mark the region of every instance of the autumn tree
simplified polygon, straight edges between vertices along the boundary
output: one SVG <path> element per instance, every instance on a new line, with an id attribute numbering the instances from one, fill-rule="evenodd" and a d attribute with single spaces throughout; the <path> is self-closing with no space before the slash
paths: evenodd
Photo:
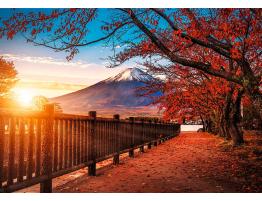
<path id="1" fill-rule="evenodd" d="M 243 142 L 239 128 L 239 118 L 240 104 L 244 95 L 248 96 L 254 101 L 262 98 L 260 89 L 262 72 L 261 67 L 261 9 L 108 9 L 107 16 L 101 15 L 102 9 L 55 9 L 49 12 L 24 13 L 18 12 L 8 19 L 4 20 L 0 32 L 1 37 L 5 36 L 11 40 L 19 31 L 24 34 L 28 41 L 40 46 L 44 46 L 59 51 L 64 51 L 68 53 L 67 59 L 71 60 L 79 51 L 81 47 L 88 46 L 102 41 L 110 46 L 120 45 L 125 47 L 114 51 L 113 55 L 109 57 L 111 67 L 120 65 L 128 60 L 138 57 L 142 59 L 141 64 L 145 66 L 151 66 L 150 71 L 154 74 L 172 75 L 171 67 L 193 71 L 197 71 L 223 80 L 232 84 L 232 97 L 230 90 L 227 97 L 228 103 L 224 102 L 224 109 L 230 109 L 230 117 L 227 121 L 233 125 L 231 131 L 236 138 L 235 145 Z M 90 25 L 95 22 L 100 25 L 100 29 L 90 30 Z M 97 37 L 94 39 L 94 30 Z"/>
<path id="2" fill-rule="evenodd" d="M 233 122 L 235 113 L 232 109 L 234 108 L 233 104 L 236 103 L 237 97 L 237 88 L 232 88 L 230 83 L 220 78 L 209 76 L 197 71 L 193 72 L 188 72 L 188 69 L 181 69 L 173 68 L 172 77 L 168 77 L 167 82 L 163 83 L 164 87 L 164 96 L 160 98 L 158 102 L 165 108 L 165 118 L 184 117 L 197 117 L 201 119 L 205 129 L 209 132 L 211 132 L 227 139 L 233 139 L 234 144 L 241 141 L 242 135 L 242 130 L 235 131 L 234 129 L 238 128 L 237 124 L 241 121 Z M 229 100 L 229 94 L 231 95 Z"/>
<path id="3" fill-rule="evenodd" d="M 10 89 L 12 89 L 17 81 L 17 72 L 13 63 L 13 62 L 6 61 L 3 57 L 0 57 L 0 101 L 1 105 L 6 105 L 6 101 L 9 97 L 10 93 Z"/>
<path id="4" fill-rule="evenodd" d="M 95 9 L 56 9 L 48 13 L 40 12 L 36 13 L 32 12 L 26 14 L 19 12 L 15 13 L 11 18 L 3 21 L 3 25 L 1 29 L 1 36 L 7 36 L 8 39 L 12 39 L 16 33 L 21 32 L 27 33 L 28 41 L 32 42 L 37 45 L 45 46 L 53 49 L 57 51 L 65 51 L 69 53 L 67 59 L 72 59 L 74 55 L 78 53 L 80 47 L 87 46 L 100 41 L 109 41 L 113 38 L 117 39 L 119 44 L 125 44 L 126 48 L 118 53 L 115 58 L 111 58 L 113 61 L 112 65 L 118 65 L 127 60 L 136 56 L 145 57 L 149 55 L 153 55 L 160 56 L 170 62 L 200 70 L 214 76 L 220 77 L 240 85 L 249 93 L 253 95 L 257 93 L 261 75 L 261 41 L 259 37 L 261 32 L 261 9 L 116 9 L 108 13 L 106 20 L 99 18 L 103 10 Z M 89 40 L 89 36 L 91 32 L 88 25 L 94 21 L 103 21 L 104 24 L 100 27 L 104 35 L 93 40 Z M 228 60 L 233 63 L 230 69 Z M 125 37 L 125 33 L 129 34 L 129 38 Z M 51 33 L 44 35 L 41 33 Z"/>

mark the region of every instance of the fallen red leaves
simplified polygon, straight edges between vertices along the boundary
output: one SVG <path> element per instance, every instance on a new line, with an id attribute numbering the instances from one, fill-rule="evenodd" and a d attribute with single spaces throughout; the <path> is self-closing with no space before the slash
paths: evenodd
<path id="1" fill-rule="evenodd" d="M 121 160 L 120 166 L 109 166 L 98 171 L 98 177 L 93 177 L 84 176 L 55 189 L 58 192 L 261 192 L 261 161 L 262 140 L 261 136 L 250 133 L 245 134 L 246 145 L 239 147 L 233 147 L 222 139 L 207 133 L 185 133 L 150 150 L 145 150 L 146 152 L 142 154 L 137 153 L 134 159 L 125 158 Z"/>

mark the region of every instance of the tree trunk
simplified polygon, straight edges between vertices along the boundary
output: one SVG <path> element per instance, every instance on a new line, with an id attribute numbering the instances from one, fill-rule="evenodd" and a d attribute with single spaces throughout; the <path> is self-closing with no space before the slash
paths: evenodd
<path id="1" fill-rule="evenodd" d="M 200 116 L 202 122 L 203 128 L 203 132 L 206 132 L 206 129 L 205 122 L 201 115 Z"/>
<path id="2" fill-rule="evenodd" d="M 229 126 L 230 128 L 230 122 L 229 118 L 226 120 L 225 121 L 224 127 L 225 133 L 225 139 L 227 140 L 231 140 L 232 139 L 230 133 Z"/>
<path id="3" fill-rule="evenodd" d="M 226 137 L 225 123 L 224 119 L 225 121 L 224 116 L 224 115 L 222 112 L 219 118 L 218 131 L 219 136 L 222 137 Z"/>
<path id="4" fill-rule="evenodd" d="M 224 108 L 223 112 L 224 124 L 225 137 L 228 141 L 229 139 L 230 141 L 231 137 L 229 129 L 230 125 L 230 115 L 232 103 L 232 97 L 234 89 L 233 85 L 231 85 L 231 88 L 228 94 L 227 94 Z"/>
<path id="5" fill-rule="evenodd" d="M 243 86 L 247 94 L 254 100 L 261 96 L 260 89 L 259 91 L 260 81 L 261 77 L 256 77 L 252 69 L 251 68 L 249 63 L 245 60 L 243 60 L 242 63 L 241 68 L 244 76 L 242 80 L 243 80 Z"/>
<path id="6" fill-rule="evenodd" d="M 230 125 L 229 130 L 233 143 L 234 146 L 236 146 L 240 145 L 244 143 L 243 134 L 242 130 L 239 127 L 234 121 L 235 120 L 233 120 Z"/>
<path id="7" fill-rule="evenodd" d="M 239 124 L 240 124 L 241 116 L 240 111 L 241 101 L 244 91 L 242 89 L 238 91 L 238 94 L 235 103 L 234 103 L 231 117 L 229 127 L 230 134 L 233 142 L 233 145 L 236 146 L 240 145 L 244 143 L 243 134 L 242 128 L 241 128 Z"/>
<path id="8" fill-rule="evenodd" d="M 212 133 L 212 122 L 209 118 L 207 121 L 206 119 L 206 131 L 210 133 Z"/>

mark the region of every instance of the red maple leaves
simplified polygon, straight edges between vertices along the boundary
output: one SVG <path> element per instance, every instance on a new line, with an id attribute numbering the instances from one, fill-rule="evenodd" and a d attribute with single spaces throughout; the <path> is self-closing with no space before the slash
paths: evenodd
<path id="1" fill-rule="evenodd" d="M 140 63 L 148 68 L 154 74 L 159 74 L 165 77 L 164 83 L 165 95 L 162 99 L 162 106 L 166 108 L 168 118 L 178 114 L 191 116 L 198 115 L 211 116 L 215 113 L 221 113 L 226 97 L 230 91 L 230 85 L 234 84 L 233 103 L 235 100 L 238 92 L 244 91 L 245 96 L 252 96 L 260 93 L 261 77 L 262 73 L 261 50 L 262 45 L 261 34 L 261 9 L 139 9 L 116 9 L 107 13 L 100 18 L 101 13 L 94 9 L 82 9 L 70 8 L 68 9 L 57 9 L 44 13 L 17 14 L 3 22 L 3 26 L 0 30 L 0 37 L 5 36 L 10 40 L 19 32 L 28 33 L 32 37 L 30 41 L 60 51 L 64 51 L 68 53 L 67 59 L 72 59 L 79 51 L 79 47 L 86 46 L 103 41 L 109 45 L 116 41 L 123 44 L 124 48 L 116 52 L 110 57 L 111 67 L 119 65 L 131 59 L 139 57 L 142 61 Z M 98 25 L 98 29 L 90 30 L 89 22 Z M 94 35 L 88 35 L 93 31 Z M 52 32 L 47 36 L 46 32 Z"/>

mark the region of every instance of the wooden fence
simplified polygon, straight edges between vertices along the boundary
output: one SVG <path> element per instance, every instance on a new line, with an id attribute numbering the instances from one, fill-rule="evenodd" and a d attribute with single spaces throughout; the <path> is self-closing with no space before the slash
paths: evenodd
<path id="1" fill-rule="evenodd" d="M 40 183 L 40 192 L 52 192 L 52 178 L 57 177 L 82 168 L 87 166 L 89 175 L 96 175 L 96 163 L 113 157 L 113 164 L 119 164 L 119 155 L 128 151 L 130 157 L 134 157 L 134 149 L 140 148 L 140 152 L 144 150 L 144 146 L 148 146 L 148 148 L 170 138 L 175 136 L 180 130 L 180 125 L 176 124 L 138 121 L 134 121 L 134 117 L 129 120 L 120 120 L 119 115 L 114 115 L 113 119 L 96 118 L 96 112 L 89 112 L 89 116 L 70 115 L 54 113 L 54 105 L 47 105 L 44 112 L 25 113 L 11 112 L 0 112 L 0 192 L 12 192 L 35 184 Z"/>

